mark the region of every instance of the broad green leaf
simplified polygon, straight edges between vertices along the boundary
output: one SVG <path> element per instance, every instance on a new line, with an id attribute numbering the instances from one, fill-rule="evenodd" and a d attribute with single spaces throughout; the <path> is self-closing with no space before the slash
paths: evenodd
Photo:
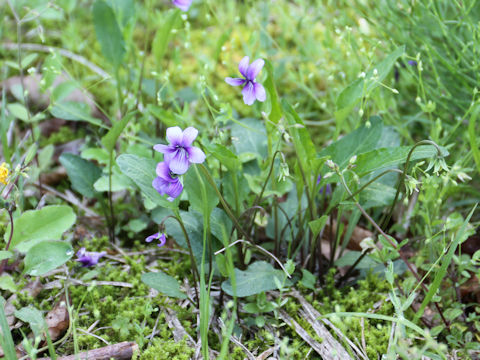
<path id="1" fill-rule="evenodd" d="M 18 103 L 7 104 L 7 109 L 14 117 L 23 121 L 28 122 L 29 119 L 28 112 L 24 105 Z"/>
<path id="2" fill-rule="evenodd" d="M 291 286 L 292 284 L 290 280 L 286 279 L 286 274 L 281 270 L 277 270 L 270 264 L 264 261 L 258 261 L 251 264 L 245 272 L 235 268 L 236 289 L 236 296 L 240 297 L 244 297 L 261 293 L 267 291 L 278 289 L 274 279 L 275 277 L 282 282 L 285 280 L 285 286 Z M 230 280 L 228 280 L 222 283 L 222 288 L 228 295 L 233 296 L 234 294 Z"/>
<path id="3" fill-rule="evenodd" d="M 205 205 L 209 215 L 214 208 L 215 208 L 219 201 L 219 199 L 215 190 L 210 184 L 206 178 L 203 173 L 196 168 L 191 167 L 188 172 L 184 176 L 184 189 L 187 193 L 191 208 L 199 213 L 203 213 Z M 204 203 L 202 193 L 202 183 L 205 188 L 206 192 L 207 204 Z"/>
<path id="4" fill-rule="evenodd" d="M 318 157 L 329 156 L 334 163 L 338 164 L 340 168 L 343 168 L 348 162 L 352 156 L 361 154 L 375 149 L 381 137 L 383 126 L 382 121 L 377 117 L 372 117 L 370 120 L 370 127 L 363 125 L 349 134 L 336 141 L 318 153 Z"/>
<path id="5" fill-rule="evenodd" d="M 59 159 L 60 163 L 65 167 L 73 188 L 85 197 L 92 198 L 96 196 L 96 192 L 94 188 L 94 184 L 100 177 L 102 173 L 101 169 L 99 168 L 93 163 L 71 153 L 63 153 Z"/>
<path id="6" fill-rule="evenodd" d="M 134 22 L 136 14 L 135 1 L 133 0 L 108 0 L 107 2 L 109 6 L 113 9 L 115 14 L 118 21 L 119 26 L 122 28 L 130 27 Z"/>
<path id="7" fill-rule="evenodd" d="M 301 269 L 302 273 L 302 279 L 300 280 L 300 284 L 305 287 L 311 290 L 314 290 L 315 292 L 316 288 L 315 286 L 317 279 L 318 278 L 309 271 L 305 269 Z"/>
<path id="8" fill-rule="evenodd" d="M 357 104 L 360 100 L 360 99 L 368 94 L 380 84 L 386 77 L 389 74 L 398 58 L 404 54 L 405 50 L 405 46 L 400 46 L 393 52 L 386 57 L 383 61 L 372 67 L 372 69 L 366 73 L 364 78 L 359 78 L 345 88 L 338 97 L 336 103 L 337 110 L 334 115 L 341 124 L 344 120 Z M 375 69 L 377 74 L 375 80 L 371 79 L 374 75 L 374 71 Z"/>
<path id="9" fill-rule="evenodd" d="M 30 53 L 23 57 L 20 64 L 22 69 L 25 69 L 30 65 L 38 58 L 38 54 L 36 53 Z M 20 70 L 20 68 L 17 61 L 10 61 L 8 60 L 4 63 L 11 67 L 17 70 Z"/>
<path id="10" fill-rule="evenodd" d="M 0 261 L 3 261 L 1 260 L 12 258 L 14 254 L 12 253 L 14 252 L 3 250 L 1 250 L 0 253 Z"/>
<path id="11" fill-rule="evenodd" d="M 232 171 L 236 171 L 240 169 L 241 163 L 236 155 L 229 149 L 225 146 L 220 144 L 212 144 L 207 147 L 208 152 L 212 154 L 215 158 L 219 160 L 221 164 L 225 166 L 228 169 Z"/>
<path id="12" fill-rule="evenodd" d="M 310 228 L 312 232 L 314 237 L 316 237 L 323 229 L 325 225 L 328 218 L 328 216 L 326 215 L 324 215 L 319 218 L 308 223 Z"/>
<path id="13" fill-rule="evenodd" d="M 79 88 L 78 82 L 74 81 L 64 81 L 59 84 L 53 89 L 51 97 L 51 101 L 54 103 L 60 102 L 73 92 L 75 90 Z"/>
<path id="14" fill-rule="evenodd" d="M 54 117 L 66 120 L 73 121 L 85 121 L 97 126 L 106 127 L 106 126 L 102 124 L 101 120 L 93 117 L 90 114 L 90 109 L 88 105 L 84 103 L 69 101 L 65 101 L 63 102 L 57 102 L 50 108 L 50 112 Z"/>
<path id="15" fill-rule="evenodd" d="M 29 307 L 24 307 L 19 310 L 15 311 L 15 317 L 24 322 L 24 323 L 28 323 L 30 327 L 33 332 L 35 337 L 41 336 L 46 324 L 42 314 L 39 310 L 31 306 L 27 306 Z"/>
<path id="16" fill-rule="evenodd" d="M 10 275 L 3 275 L 5 276 L 0 276 L 0 289 L 9 291 L 13 293 L 17 290 L 17 287 L 15 283 Z"/>
<path id="17" fill-rule="evenodd" d="M 232 124 L 231 129 L 232 137 L 232 141 L 236 154 L 249 154 L 250 156 L 249 160 L 254 158 L 265 159 L 267 156 L 267 143 L 266 130 L 264 124 L 256 119 L 246 118 L 241 120 L 241 122 Z"/>
<path id="18" fill-rule="evenodd" d="M 162 196 L 153 188 L 152 183 L 156 176 L 156 167 L 157 163 L 153 160 L 129 154 L 122 154 L 117 159 L 117 163 L 121 171 L 135 183 L 140 189 L 144 196 L 157 205 L 169 208 L 176 208 L 176 202 L 169 202 L 164 195 Z"/>
<path id="19" fill-rule="evenodd" d="M 378 149 L 361 154 L 357 158 L 355 172 L 361 177 L 371 172 L 387 169 L 400 164 L 404 164 L 412 147 L 410 146 L 401 146 L 403 147 L 385 148 Z M 431 145 L 424 145 L 416 147 L 409 161 L 415 161 L 423 159 L 433 158 L 437 155 L 437 151 L 435 147 Z M 448 155 L 447 149 L 443 149 L 443 157 Z"/>
<path id="20" fill-rule="evenodd" d="M 25 69 L 29 66 L 38 58 L 38 54 L 36 53 L 30 53 L 23 57 L 21 61 L 21 66 L 24 70 Z"/>
<path id="21" fill-rule="evenodd" d="M 114 171 L 111 177 L 111 191 L 115 192 L 124 190 L 129 188 L 132 184 L 131 180 L 123 174 L 119 174 Z M 109 177 L 108 175 L 103 175 L 95 182 L 93 186 L 96 191 L 101 192 L 106 192 L 110 190 Z"/>
<path id="22" fill-rule="evenodd" d="M 104 148 L 100 148 L 95 147 L 91 148 L 87 148 L 82 150 L 81 155 L 82 158 L 88 160 L 94 160 L 98 162 L 100 164 L 107 165 L 109 161 L 109 154 Z"/>
<path id="23" fill-rule="evenodd" d="M 175 25 L 180 17 L 180 11 L 176 10 L 172 10 L 164 16 L 167 18 L 163 21 L 163 25 L 158 29 L 153 40 L 152 49 L 156 62 L 160 65 L 164 55 L 166 51 L 171 38 L 172 31 Z"/>
<path id="24" fill-rule="evenodd" d="M 121 120 L 115 123 L 105 136 L 102 137 L 101 141 L 102 145 L 106 148 L 109 153 L 113 151 L 115 147 L 116 142 L 128 123 L 133 117 L 135 113 L 130 113 L 122 118 Z"/>
<path id="25" fill-rule="evenodd" d="M 380 207 L 389 206 L 393 201 L 395 196 L 396 190 L 394 187 L 381 183 L 381 178 L 370 185 L 360 193 L 360 203 L 364 209 L 368 209 L 374 207 Z"/>
<path id="26" fill-rule="evenodd" d="M 32 276 L 40 276 L 64 264 L 73 256 L 74 252 L 72 246 L 66 242 L 56 241 L 42 241 L 29 249 L 25 257 L 25 272 Z"/>
<path id="27" fill-rule="evenodd" d="M 50 205 L 38 210 L 30 210 L 25 212 L 18 218 L 14 220 L 14 230 L 10 249 L 16 249 L 23 253 L 29 250 L 32 246 L 40 241 L 47 240 L 59 240 L 64 232 L 66 231 L 75 223 L 76 217 L 71 207 L 64 205 Z M 10 234 L 10 224 L 4 236 L 5 243 L 7 242 Z"/>
<path id="28" fill-rule="evenodd" d="M 223 209 L 217 207 L 213 209 L 210 217 L 210 221 L 211 233 L 218 239 L 222 242 L 224 241 L 223 237 L 226 233 L 228 236 L 231 232 L 233 224 L 231 220 Z"/>
<path id="29" fill-rule="evenodd" d="M 156 290 L 168 296 L 176 298 L 185 299 L 188 297 L 181 290 L 178 281 L 174 278 L 162 272 L 149 272 L 151 273 L 146 273 L 141 276 L 141 280 L 147 285 Z"/>
<path id="30" fill-rule="evenodd" d="M 93 19 L 96 35 L 99 42 L 100 43 L 103 56 L 117 69 L 121 65 L 126 51 L 124 39 L 113 10 L 104 0 L 96 0 L 93 6 Z"/>
<path id="31" fill-rule="evenodd" d="M 341 257 L 335 261 L 335 265 L 338 267 L 351 266 L 362 256 L 362 252 L 358 251 L 348 251 Z M 357 264 L 356 269 L 372 269 L 379 265 L 379 263 L 369 256 L 367 255 Z"/>

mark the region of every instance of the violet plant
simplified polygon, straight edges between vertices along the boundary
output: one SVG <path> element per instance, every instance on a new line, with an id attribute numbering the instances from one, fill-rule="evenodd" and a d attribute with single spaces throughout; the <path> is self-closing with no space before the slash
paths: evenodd
<path id="1" fill-rule="evenodd" d="M 265 63 L 263 59 L 258 59 L 249 64 L 250 59 L 247 55 L 239 62 L 238 69 L 243 78 L 235 78 L 229 77 L 225 78 L 226 83 L 232 86 L 243 86 L 242 92 L 244 101 L 246 105 L 252 105 L 257 100 L 263 103 L 266 99 L 266 92 L 262 84 L 258 83 L 256 79 L 263 67 Z"/>

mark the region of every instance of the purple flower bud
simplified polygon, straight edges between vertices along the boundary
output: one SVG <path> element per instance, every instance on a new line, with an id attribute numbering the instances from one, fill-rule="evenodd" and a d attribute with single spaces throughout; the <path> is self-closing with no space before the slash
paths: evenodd
<path id="1" fill-rule="evenodd" d="M 172 0 L 173 5 L 182 10 L 183 11 L 188 11 L 188 10 L 191 5 L 193 0 Z"/>
<path id="2" fill-rule="evenodd" d="M 105 253 L 107 252 L 87 252 L 85 248 L 83 247 L 81 248 L 80 248 L 76 255 L 77 257 L 77 261 L 81 263 L 83 268 L 84 267 L 89 267 L 97 265 L 100 258 L 107 254 Z"/>
<path id="3" fill-rule="evenodd" d="M 262 69 L 265 63 L 263 59 L 258 59 L 249 64 L 249 57 L 245 56 L 239 63 L 239 71 L 244 78 L 234 78 L 228 77 L 224 79 L 229 85 L 234 86 L 239 86 L 244 85 L 242 92 L 243 96 L 244 103 L 247 105 L 251 105 L 257 100 L 261 102 L 266 101 L 266 93 L 264 88 L 261 84 L 256 82 L 256 78 Z"/>
<path id="4" fill-rule="evenodd" d="M 170 145 L 158 144 L 154 146 L 154 150 L 155 150 L 164 154 L 164 159 L 169 165 L 170 171 L 174 174 L 180 175 L 185 174 L 191 163 L 203 163 L 205 159 L 205 153 L 199 148 L 192 146 L 192 144 L 198 134 L 198 130 L 193 127 L 188 127 L 182 132 L 181 128 L 178 126 L 167 128 L 166 135 Z"/>
<path id="5" fill-rule="evenodd" d="M 144 240 L 149 243 L 153 241 L 154 240 L 159 240 L 159 244 L 156 245 L 160 247 L 161 247 L 165 245 L 166 241 L 166 236 L 164 233 L 160 233 L 160 232 L 149 236 Z"/>
<path id="6" fill-rule="evenodd" d="M 408 64 L 411 66 L 417 66 L 418 65 L 417 62 L 418 61 L 410 60 L 409 59 Z"/>

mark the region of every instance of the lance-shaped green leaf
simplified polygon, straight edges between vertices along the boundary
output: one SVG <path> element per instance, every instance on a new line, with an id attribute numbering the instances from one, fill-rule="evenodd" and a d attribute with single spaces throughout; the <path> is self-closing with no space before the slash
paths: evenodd
<path id="1" fill-rule="evenodd" d="M 114 150 L 116 142 L 127 125 L 129 121 L 134 117 L 134 113 L 130 113 L 125 116 L 119 121 L 115 123 L 105 136 L 102 137 L 101 141 L 102 145 L 106 148 L 108 152 L 112 152 Z"/>
<path id="2" fill-rule="evenodd" d="M 98 41 L 100 43 L 103 56 L 116 68 L 121 64 L 126 51 L 125 48 L 125 44 L 122 33 L 117 22 L 113 9 L 103 0 L 96 0 L 93 6 L 93 20 Z"/>

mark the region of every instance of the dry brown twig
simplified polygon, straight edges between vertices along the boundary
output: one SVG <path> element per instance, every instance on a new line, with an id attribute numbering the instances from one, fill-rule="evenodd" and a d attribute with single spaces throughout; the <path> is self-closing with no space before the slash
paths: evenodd
<path id="1" fill-rule="evenodd" d="M 131 359 L 134 353 L 139 351 L 138 345 L 134 342 L 122 342 L 119 343 L 92 350 L 86 351 L 76 355 L 72 355 L 68 356 L 58 357 L 57 360 L 108 360 L 112 358 L 119 360 L 124 360 Z M 50 360 L 50 358 L 41 358 L 40 360 Z"/>

